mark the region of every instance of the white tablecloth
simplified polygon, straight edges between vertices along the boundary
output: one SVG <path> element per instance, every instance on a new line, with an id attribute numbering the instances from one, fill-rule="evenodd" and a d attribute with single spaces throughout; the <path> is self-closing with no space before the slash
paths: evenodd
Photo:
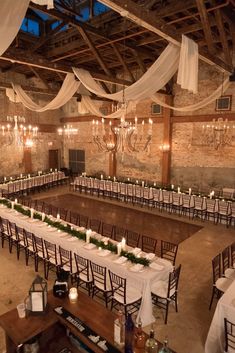
<path id="1" fill-rule="evenodd" d="M 9 220 L 40 237 L 61 246 L 65 249 L 70 250 L 100 265 L 105 266 L 112 271 L 125 278 L 128 280 L 128 284 L 142 291 L 142 301 L 139 313 L 143 326 L 145 326 L 153 322 L 154 320 L 152 308 L 151 293 L 151 284 L 158 280 L 168 280 L 169 271 L 172 271 L 172 264 L 168 261 L 164 259 L 158 258 L 154 261 L 163 266 L 161 270 L 155 270 L 149 267 L 144 268 L 144 272 L 133 272 L 129 269 L 134 266 L 128 260 L 123 266 L 113 262 L 119 257 L 117 255 L 112 253 L 105 257 L 99 256 L 98 249 L 88 250 L 84 248 L 85 242 L 69 235 L 69 234 L 58 232 L 55 228 L 49 227 L 45 223 L 31 219 L 22 215 L 22 214 L 10 209 L 5 208 L 1 204 L 0 209 L 0 216 Z"/>
<path id="2" fill-rule="evenodd" d="M 205 345 L 205 353 L 224 353 L 224 318 L 228 318 L 227 319 L 235 324 L 235 282 L 234 280 L 228 289 L 219 300 L 217 304 L 215 312 L 210 327 Z"/>

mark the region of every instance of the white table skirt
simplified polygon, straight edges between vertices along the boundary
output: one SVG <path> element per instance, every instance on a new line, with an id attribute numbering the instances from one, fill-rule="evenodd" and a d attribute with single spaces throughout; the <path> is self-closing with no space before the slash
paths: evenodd
<path id="1" fill-rule="evenodd" d="M 143 326 L 148 325 L 154 321 L 151 297 L 151 287 L 152 283 L 158 280 L 168 280 L 169 272 L 172 271 L 173 266 L 170 262 L 164 259 L 158 258 L 154 261 L 164 267 L 160 270 L 155 270 L 149 267 L 144 268 L 144 272 L 133 272 L 129 269 L 134 265 L 128 261 L 123 265 L 119 265 L 113 262 L 119 257 L 117 255 L 112 253 L 105 257 L 98 256 L 98 249 L 88 250 L 84 248 L 85 242 L 69 235 L 69 234 L 58 232 L 58 230 L 54 231 L 41 221 L 36 221 L 24 216 L 20 213 L 2 206 L 1 204 L 0 209 L 0 216 L 9 220 L 15 223 L 19 226 L 33 233 L 38 236 L 55 244 L 80 255 L 100 265 L 105 266 L 112 271 L 128 280 L 128 285 L 132 286 L 142 291 L 142 300 L 139 313 Z"/>
<path id="2" fill-rule="evenodd" d="M 235 323 L 235 281 L 233 281 L 231 285 L 219 300 L 217 304 L 213 318 L 210 327 L 205 345 L 205 353 L 224 353 L 224 318 L 226 318 L 231 322 Z"/>
<path id="3" fill-rule="evenodd" d="M 65 178 L 65 176 L 64 172 L 58 171 L 56 172 L 49 173 L 47 174 L 39 175 L 32 177 L 24 179 L 19 180 L 9 181 L 10 182 L 0 184 L 0 189 L 9 190 L 7 189 L 12 188 L 16 187 L 18 191 L 25 189 L 28 187 L 36 186 L 45 184 L 49 182 L 59 180 Z"/>

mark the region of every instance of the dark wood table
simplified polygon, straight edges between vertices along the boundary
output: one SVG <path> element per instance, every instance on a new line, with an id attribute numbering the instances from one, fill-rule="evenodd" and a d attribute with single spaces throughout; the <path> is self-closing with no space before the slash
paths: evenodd
<path id="1" fill-rule="evenodd" d="M 97 353 L 104 353 L 103 350 L 92 342 L 71 324 L 62 317 L 55 313 L 54 308 L 61 306 L 80 319 L 85 324 L 108 342 L 114 345 L 113 329 L 116 316 L 114 313 L 107 309 L 100 303 L 92 299 L 85 293 L 79 292 L 77 303 L 70 303 L 68 298 L 63 299 L 55 298 L 52 293 L 48 293 L 48 309 L 46 314 L 37 316 L 29 315 L 21 320 L 18 316 L 17 309 L 14 309 L 0 316 L 0 326 L 5 330 L 7 353 L 12 353 L 21 352 L 20 346 L 36 336 L 38 336 L 40 347 L 40 353 L 58 353 L 62 348 L 67 347 L 73 352 L 78 352 L 77 348 L 71 345 L 70 341 L 66 335 L 66 329 L 68 329 L 75 335 L 88 347 L 93 351 Z"/>

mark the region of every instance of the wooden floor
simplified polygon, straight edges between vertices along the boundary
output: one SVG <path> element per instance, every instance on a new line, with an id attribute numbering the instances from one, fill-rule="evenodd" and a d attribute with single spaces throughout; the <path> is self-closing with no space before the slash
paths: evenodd
<path id="1" fill-rule="evenodd" d="M 122 202 L 110 202 L 110 199 L 101 197 L 89 197 L 78 193 L 69 193 L 61 195 L 56 195 L 52 197 L 40 198 L 47 203 L 85 215 L 91 218 L 99 219 L 103 222 L 109 223 L 118 226 L 146 235 L 153 237 L 160 240 L 166 240 L 178 244 L 180 243 L 201 229 L 203 227 L 187 222 L 187 219 L 182 220 L 177 216 L 178 219 L 171 219 L 167 218 L 165 213 L 160 214 L 160 215 L 150 211 L 146 212 L 149 209 L 138 207 L 132 207 L 131 204 L 127 204 Z"/>

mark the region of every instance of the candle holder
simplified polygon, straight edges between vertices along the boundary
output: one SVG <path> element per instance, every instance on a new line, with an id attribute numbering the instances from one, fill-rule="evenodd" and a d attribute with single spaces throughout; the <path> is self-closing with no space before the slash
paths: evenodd
<path id="1" fill-rule="evenodd" d="M 71 289 L 70 287 L 69 294 L 69 299 L 71 303 L 76 303 L 77 301 L 78 296 L 78 292 L 76 287 L 72 287 Z"/>

